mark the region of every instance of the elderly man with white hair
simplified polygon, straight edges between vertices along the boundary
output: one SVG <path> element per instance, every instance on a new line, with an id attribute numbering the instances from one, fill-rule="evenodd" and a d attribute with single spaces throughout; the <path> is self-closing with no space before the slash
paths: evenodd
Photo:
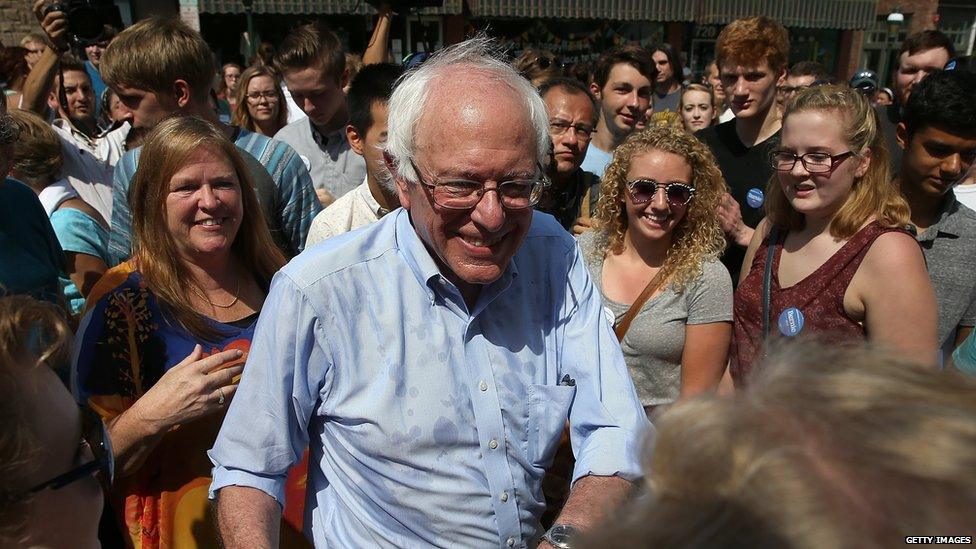
<path id="1" fill-rule="evenodd" d="M 226 547 L 275 547 L 286 472 L 310 446 L 305 529 L 318 547 L 535 547 L 543 536 L 540 518 L 545 508 L 541 484 L 568 420 L 576 461 L 570 498 L 541 546 L 572 547 L 573 539 L 626 497 L 641 472 L 636 454 L 649 428 L 610 325 L 572 237 L 549 215 L 532 212 L 543 185 L 540 164 L 549 148 L 547 109 L 533 88 L 492 51 L 492 43 L 481 37 L 446 49 L 403 78 L 390 99 L 386 156 L 403 208 L 362 229 L 339 235 L 307 250 L 276 275 L 256 331 L 241 383 L 210 456 L 215 465 L 213 485 L 221 534 Z"/>

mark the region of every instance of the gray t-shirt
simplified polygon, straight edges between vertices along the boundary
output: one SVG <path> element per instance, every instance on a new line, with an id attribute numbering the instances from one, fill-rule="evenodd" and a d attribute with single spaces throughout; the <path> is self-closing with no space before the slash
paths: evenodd
<path id="1" fill-rule="evenodd" d="M 680 110 L 680 101 L 682 90 L 680 87 L 675 91 L 667 94 L 661 95 L 656 92 L 653 93 L 653 111 L 654 113 L 666 111 L 679 112 Z"/>
<path id="2" fill-rule="evenodd" d="M 733 292 L 730 275 L 718 258 L 704 262 L 702 275 L 687 285 L 683 293 L 677 294 L 670 285 L 661 293 L 646 302 L 634 319 L 621 344 L 622 352 L 643 406 L 673 403 L 680 395 L 681 379 L 681 360 L 684 347 L 686 325 L 732 321 Z M 602 291 L 602 269 L 604 257 L 600 249 L 605 247 L 608 237 L 605 231 L 589 231 L 580 237 L 579 242 L 587 268 L 596 286 L 600 291 L 608 317 L 612 313 L 616 322 L 625 315 L 630 306 L 609 300 Z"/>

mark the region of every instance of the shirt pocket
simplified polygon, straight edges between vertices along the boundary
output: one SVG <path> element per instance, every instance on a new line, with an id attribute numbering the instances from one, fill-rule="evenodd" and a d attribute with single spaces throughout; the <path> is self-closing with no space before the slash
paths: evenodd
<path id="1" fill-rule="evenodd" d="M 576 390 L 576 386 L 530 385 L 528 391 L 528 457 L 533 466 L 544 469 L 550 466 L 568 418 L 568 413 L 574 399 Z"/>

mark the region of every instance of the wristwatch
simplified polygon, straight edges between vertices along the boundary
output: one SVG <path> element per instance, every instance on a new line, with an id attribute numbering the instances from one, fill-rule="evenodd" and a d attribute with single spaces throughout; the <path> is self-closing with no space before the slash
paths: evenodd
<path id="1" fill-rule="evenodd" d="M 580 535 L 580 531 L 576 527 L 566 524 L 555 524 L 544 534 L 542 539 L 546 541 L 554 547 L 558 549 L 572 549 L 575 541 L 579 539 Z"/>

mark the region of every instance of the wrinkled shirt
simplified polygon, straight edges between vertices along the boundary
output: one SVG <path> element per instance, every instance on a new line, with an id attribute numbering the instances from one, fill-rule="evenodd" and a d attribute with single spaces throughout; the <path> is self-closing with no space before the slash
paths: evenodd
<path id="1" fill-rule="evenodd" d="M 576 459 L 573 481 L 585 475 L 618 476 L 633 481 L 641 475 L 637 452 L 650 429 L 608 320 L 573 239 L 550 215 L 535 213 L 528 235 L 500 278 L 484 286 L 470 311 L 456 286 L 443 276 L 411 224 L 408 212 L 400 208 L 378 222 L 311 247 L 276 274 L 258 323 L 244 375 L 210 456 L 215 466 L 211 494 L 230 484 L 260 489 L 280 502 L 287 469 L 310 444 L 306 524 L 317 547 L 535 547 L 541 532 L 539 519 L 545 507 L 540 481 L 550 465 L 567 419 Z"/>

